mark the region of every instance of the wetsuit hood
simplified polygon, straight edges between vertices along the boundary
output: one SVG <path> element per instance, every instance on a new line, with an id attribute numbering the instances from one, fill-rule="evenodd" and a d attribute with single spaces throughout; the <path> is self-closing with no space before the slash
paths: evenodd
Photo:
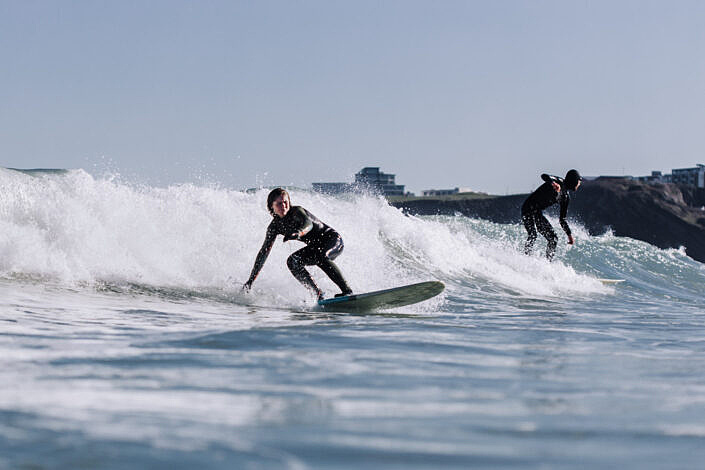
<path id="1" fill-rule="evenodd" d="M 571 190 L 575 190 L 578 184 L 578 182 L 582 180 L 582 178 L 578 171 L 574 169 L 572 169 L 567 172 L 564 182 L 566 187 Z"/>

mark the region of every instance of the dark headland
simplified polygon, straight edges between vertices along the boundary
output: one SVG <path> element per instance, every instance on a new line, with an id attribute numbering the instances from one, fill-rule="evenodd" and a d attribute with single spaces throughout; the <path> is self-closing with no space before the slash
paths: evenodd
<path id="1" fill-rule="evenodd" d="M 689 257 L 705 263 L 705 189 L 692 186 L 670 184 L 649 184 L 627 179 L 599 178 L 592 181 L 584 181 L 580 189 L 572 194 L 568 218 L 580 222 L 593 235 L 599 235 L 611 229 L 615 235 L 641 240 L 662 248 L 677 248 L 684 246 Z M 489 220 L 498 223 L 520 223 L 520 208 L 527 194 L 500 196 L 492 196 L 471 193 L 464 195 L 431 197 L 391 198 L 390 204 L 414 215 L 452 215 L 457 214 Z M 557 205 L 547 212 L 556 215 Z"/>

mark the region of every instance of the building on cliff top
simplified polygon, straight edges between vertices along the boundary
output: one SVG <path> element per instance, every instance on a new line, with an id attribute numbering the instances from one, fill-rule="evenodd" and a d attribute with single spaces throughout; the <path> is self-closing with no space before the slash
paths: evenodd
<path id="1" fill-rule="evenodd" d="M 338 194 L 346 192 L 365 191 L 386 196 L 404 196 L 404 185 L 397 185 L 395 182 L 395 175 L 381 172 L 379 167 L 366 167 L 355 174 L 355 183 L 312 183 L 312 186 L 315 191 L 330 194 Z"/>
<path id="2" fill-rule="evenodd" d="M 679 184 L 692 185 L 701 188 L 705 188 L 705 165 L 697 164 L 698 165 L 694 168 L 672 169 L 671 182 Z"/>
<path id="3" fill-rule="evenodd" d="M 440 196 L 458 194 L 465 193 L 469 193 L 474 192 L 468 188 L 461 188 L 457 187 L 452 189 L 431 189 L 422 191 L 423 196 Z"/>
<path id="4" fill-rule="evenodd" d="M 651 176 L 643 176 L 635 178 L 640 181 L 648 183 L 671 183 L 694 186 L 701 188 L 705 188 L 705 165 L 701 164 L 696 164 L 696 167 L 689 168 L 673 169 L 671 174 L 663 174 L 659 171 L 652 171 Z"/>

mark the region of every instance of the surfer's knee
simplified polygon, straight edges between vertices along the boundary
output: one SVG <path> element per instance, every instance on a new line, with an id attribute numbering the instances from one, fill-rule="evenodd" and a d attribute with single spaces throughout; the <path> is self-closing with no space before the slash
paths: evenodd
<path id="1" fill-rule="evenodd" d="M 557 245 L 557 241 L 558 239 L 557 235 L 553 229 L 549 227 L 546 227 L 542 234 L 546 239 L 550 246 L 551 245 Z"/>
<path id="2" fill-rule="evenodd" d="M 554 233 L 553 236 L 547 238 L 548 247 L 551 249 L 555 249 L 557 245 L 557 237 Z"/>
<path id="3" fill-rule="evenodd" d="M 291 254 L 287 259 L 287 265 L 290 271 L 295 272 L 299 271 L 303 268 L 303 264 L 301 258 L 295 254 Z"/>

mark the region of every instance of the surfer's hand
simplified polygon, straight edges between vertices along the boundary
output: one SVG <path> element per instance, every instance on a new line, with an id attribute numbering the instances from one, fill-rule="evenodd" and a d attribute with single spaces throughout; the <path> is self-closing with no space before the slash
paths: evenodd
<path id="1" fill-rule="evenodd" d="M 574 243 L 574 239 L 572 235 L 568 235 L 568 243 L 569 245 L 573 245 Z"/>
<path id="2" fill-rule="evenodd" d="M 561 187 L 560 184 L 554 181 L 551 183 L 554 190 L 559 193 L 561 191 Z"/>
<path id="3" fill-rule="evenodd" d="M 252 282 L 253 281 L 249 280 L 242 286 L 242 288 L 245 292 L 249 292 L 251 290 Z"/>

